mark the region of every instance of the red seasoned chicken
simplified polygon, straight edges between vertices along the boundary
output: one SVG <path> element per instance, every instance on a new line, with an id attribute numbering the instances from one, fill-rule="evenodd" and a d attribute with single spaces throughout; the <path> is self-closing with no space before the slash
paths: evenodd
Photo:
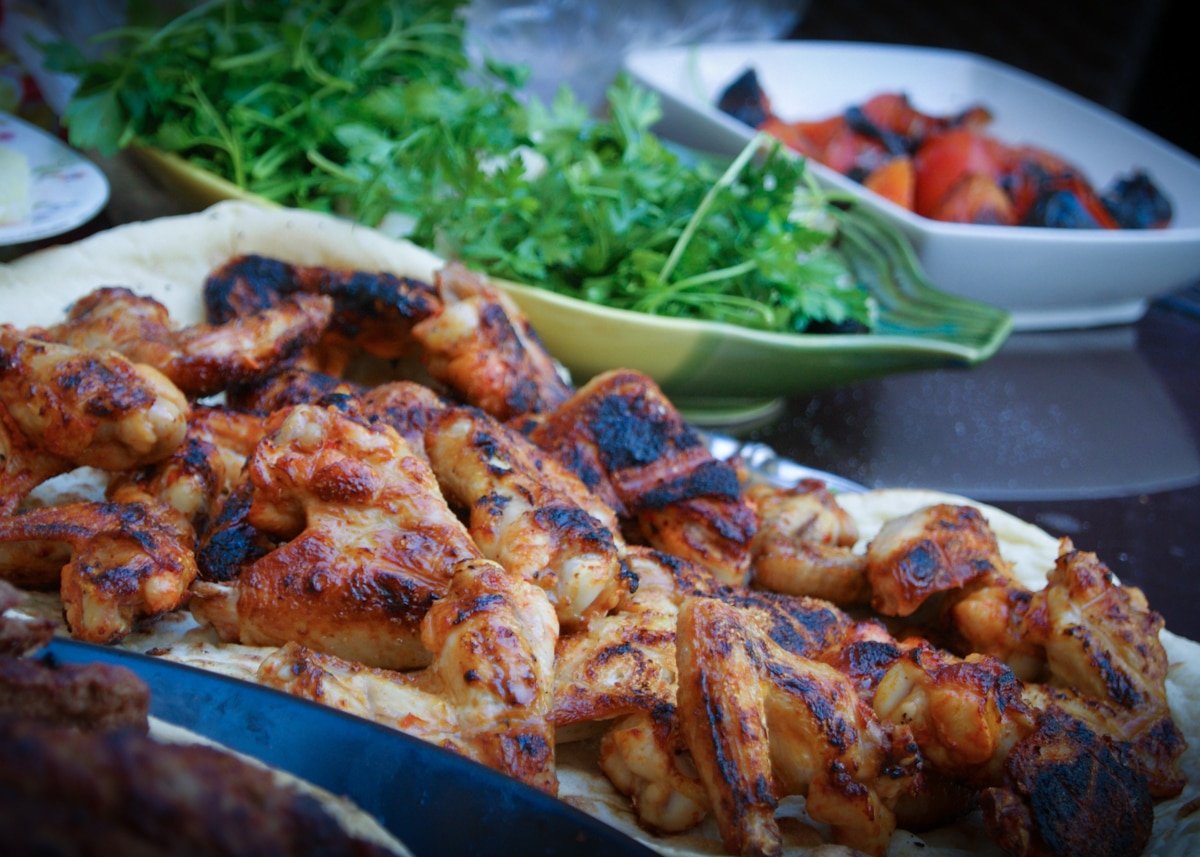
<path id="1" fill-rule="evenodd" d="M 200 324 L 176 330 L 163 304 L 121 287 L 103 287 L 91 292 L 70 307 L 66 322 L 39 332 L 39 337 L 87 351 L 117 351 L 137 363 L 153 365 L 189 396 L 197 397 L 215 394 L 234 384 L 245 383 L 265 375 L 316 341 L 330 322 L 331 300 L 322 296 L 300 295 L 258 312 L 213 325 Z"/>
<path id="2" fill-rule="evenodd" d="M 715 459 L 650 377 L 631 371 L 617 370 L 594 377 L 564 404 L 544 417 L 530 430 L 529 437 L 573 470 L 585 485 L 615 508 L 637 536 L 656 548 L 692 561 L 714 572 L 724 583 L 745 584 L 750 570 L 750 545 L 757 526 L 754 512 L 743 496 L 736 472 L 731 464 Z"/>
<path id="3" fill-rule="evenodd" d="M 117 471 L 156 462 L 170 455 L 182 440 L 186 430 L 189 407 L 184 395 L 158 370 L 111 352 L 91 352 L 33 338 L 8 325 L 0 325 L 0 402 L 24 437 L 44 452 L 76 464 Z"/>
<path id="4" fill-rule="evenodd" d="M 276 412 L 267 423 L 267 433 L 247 462 L 242 481 L 229 500 L 245 503 L 246 523 L 279 544 L 243 567 L 229 569 L 224 581 L 202 580 L 194 587 L 193 612 L 212 623 L 225 640 L 268 646 L 291 641 L 373 666 L 403 669 L 426 664 L 429 654 L 419 641 L 420 621 L 449 585 L 452 568 L 464 559 L 479 558 L 479 550 L 447 506 L 427 465 L 390 426 L 363 424 L 330 408 L 302 405 Z"/>
<path id="5" fill-rule="evenodd" d="M 478 407 L 501 420 L 553 410 L 571 395 L 571 387 L 559 376 L 556 366 L 521 311 L 506 295 L 481 276 L 453 263 L 437 273 L 437 285 L 442 307 L 412 330 L 422 349 L 421 357 L 432 376 L 456 392 L 465 402 Z"/>

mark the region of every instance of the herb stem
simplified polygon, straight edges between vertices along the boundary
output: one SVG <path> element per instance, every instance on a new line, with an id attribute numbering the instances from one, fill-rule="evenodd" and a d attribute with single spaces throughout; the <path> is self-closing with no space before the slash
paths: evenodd
<path id="1" fill-rule="evenodd" d="M 722 175 L 710 188 L 692 215 L 659 273 L 659 278 L 664 284 L 668 282 L 697 229 L 721 190 L 731 185 L 763 143 L 766 137 L 761 133 L 755 135 L 732 162 Z"/>

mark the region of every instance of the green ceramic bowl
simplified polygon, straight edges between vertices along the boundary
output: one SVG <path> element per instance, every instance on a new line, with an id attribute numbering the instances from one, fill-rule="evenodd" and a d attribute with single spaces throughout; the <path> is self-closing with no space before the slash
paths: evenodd
<path id="1" fill-rule="evenodd" d="M 577 384 L 608 368 L 632 368 L 649 374 L 681 408 L 702 422 L 718 423 L 767 408 L 776 399 L 898 372 L 977 364 L 992 355 L 1009 333 L 1011 321 L 1004 311 L 938 293 L 928 293 L 918 298 L 901 297 L 880 311 L 880 332 L 868 334 L 782 334 L 762 332 L 726 324 L 661 317 L 608 308 L 528 286 L 501 283 L 528 316 L 552 355 L 567 367 Z"/>
<path id="2" fill-rule="evenodd" d="M 996 307 L 943 293 L 920 278 L 896 273 L 886 261 L 903 256 L 916 265 L 911 248 L 894 230 L 880 229 L 858 236 L 876 263 L 856 272 L 870 284 L 879 306 L 878 329 L 870 334 L 783 334 L 763 332 L 722 323 L 677 319 L 614 309 L 529 286 L 500 282 L 526 313 L 552 355 L 568 369 L 577 385 L 608 368 L 631 368 L 649 374 L 694 422 L 716 425 L 740 422 L 770 413 L 784 398 L 887 374 L 949 366 L 971 366 L 994 354 L 1011 329 L 1010 314 Z M 273 204 L 173 155 L 139 149 L 137 156 L 154 177 L 178 198 L 199 208 L 228 197 Z"/>

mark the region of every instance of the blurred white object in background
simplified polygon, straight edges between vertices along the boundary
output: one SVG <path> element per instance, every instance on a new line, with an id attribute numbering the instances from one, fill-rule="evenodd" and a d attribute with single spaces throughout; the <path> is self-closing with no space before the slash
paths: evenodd
<path id="1" fill-rule="evenodd" d="M 797 25 L 808 5 L 807 0 L 575 0 L 542 0 L 538 2 L 513 2 L 509 0 L 474 0 L 466 10 L 470 49 L 475 60 L 485 58 L 530 66 L 529 92 L 548 103 L 563 84 L 573 90 L 581 103 L 594 110 L 603 105 L 605 92 L 621 68 L 624 53 L 639 48 L 675 46 L 706 42 L 773 39 L 784 37 Z"/>
<path id="2" fill-rule="evenodd" d="M 0 144 L 0 225 L 21 221 L 28 215 L 31 206 L 29 189 L 31 181 L 31 174 L 28 160 L 23 153 Z"/>

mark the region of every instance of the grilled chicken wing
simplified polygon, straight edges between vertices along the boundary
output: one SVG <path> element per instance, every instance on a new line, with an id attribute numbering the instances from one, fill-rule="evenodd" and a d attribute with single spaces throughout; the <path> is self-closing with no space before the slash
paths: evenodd
<path id="1" fill-rule="evenodd" d="M 791 654 L 745 622 L 738 609 L 715 599 L 687 599 L 681 608 L 678 629 L 679 713 L 683 734 L 714 808 L 726 849 L 735 854 L 775 854 L 781 851 L 781 835 L 773 812 L 782 795 L 804 793 L 811 817 L 830 824 L 839 842 L 875 855 L 885 854 L 895 823 L 891 807 L 901 791 L 909 787 L 917 761 L 900 735 L 880 724 L 846 677 L 824 664 Z"/>
<path id="2" fill-rule="evenodd" d="M 112 643 L 127 635 L 138 620 L 175 610 L 183 604 L 196 573 L 192 542 L 185 538 L 162 507 L 155 505 L 107 503 L 75 503 L 31 510 L 0 519 L 0 542 L 31 540 L 62 542 L 71 546 L 71 561 L 61 569 L 61 595 L 68 626 L 75 637 L 91 642 Z"/>
<path id="3" fill-rule="evenodd" d="M 449 590 L 428 612 L 422 624 L 422 640 L 434 657 L 429 667 L 416 673 L 390 672 L 319 654 L 292 642 L 264 661 L 258 674 L 261 682 L 372 719 L 461 753 L 552 794 L 558 789 L 554 765 L 554 728 L 549 718 L 558 623 L 544 592 L 487 560 L 465 560 L 454 567 Z"/>
<path id="4" fill-rule="evenodd" d="M 565 634 L 559 639 L 555 659 L 554 722 L 561 728 L 588 722 L 602 721 L 638 711 L 653 712 L 674 709 L 676 680 L 675 649 L 676 602 L 673 593 L 648 581 L 640 581 L 636 593 L 623 593 L 620 608 L 609 614 L 595 617 L 576 633 Z M 651 557 L 642 557 L 630 564 L 642 570 L 656 561 Z"/>
<path id="5" fill-rule="evenodd" d="M 873 697 L 873 709 L 884 722 L 909 725 L 925 760 L 938 772 L 969 782 L 997 782 L 1011 746 L 1032 732 L 1037 714 L 1022 702 L 1020 682 L 1004 664 L 987 656 L 971 655 L 964 660 L 922 642 L 908 647 L 883 674 Z"/>
<path id="6" fill-rule="evenodd" d="M 1025 703 L 1038 711 L 1059 710 L 1084 723 L 1095 733 L 1127 747 L 1125 758 L 1127 762 L 1139 768 L 1146 778 L 1151 795 L 1156 799 L 1173 797 L 1181 792 L 1187 781 L 1179 769 L 1180 757 L 1187 748 L 1186 741 L 1169 711 L 1151 706 L 1130 709 L 1071 690 L 1040 684 L 1026 684 L 1022 696 Z"/>
<path id="7" fill-rule="evenodd" d="M 1126 857 L 1143 853 L 1154 821 L 1151 797 L 1144 779 L 1134 766 L 1126 765 L 1122 752 L 1107 738 L 1096 734 L 1082 722 L 1052 709 L 1040 718 L 1036 730 L 1016 744 L 1005 760 L 1003 783 L 983 790 L 981 800 L 985 824 L 993 838 L 1009 857 L 1064 857 L 1085 854 L 1101 857 Z"/>
<path id="8" fill-rule="evenodd" d="M 331 396 L 340 395 L 359 396 L 368 389 L 360 384 L 332 375 L 295 366 L 289 366 L 254 382 L 232 387 L 227 393 L 226 400 L 229 406 L 239 411 L 266 416 L 285 407 L 301 404 L 316 404 Z"/>
<path id="9" fill-rule="evenodd" d="M 598 764 L 615 789 L 630 798 L 640 823 L 652 830 L 670 833 L 688 830 L 702 821 L 711 811 L 710 800 L 687 752 L 672 705 L 668 712 L 639 711 L 617 721 L 602 737 Z"/>
<path id="10" fill-rule="evenodd" d="M 106 470 L 123 470 L 159 461 L 171 453 L 183 439 L 189 408 L 184 395 L 158 371 L 111 352 L 89 352 L 28 337 L 7 325 L 0 325 L 0 401 L 21 433 L 50 455 L 62 458 L 76 465 L 87 465 Z"/>
<path id="11" fill-rule="evenodd" d="M 585 627 L 560 637 L 556 651 L 553 718 L 561 741 L 570 740 L 586 724 L 607 724 L 599 752 L 599 766 L 615 788 L 630 798 L 639 821 L 652 830 L 676 832 L 691 828 L 709 814 L 709 800 L 690 762 L 678 729 L 675 701 L 677 682 L 675 641 L 678 604 L 686 591 L 717 584 L 690 564 L 647 548 L 629 547 L 624 559 L 639 581 L 635 591 L 623 591 L 618 609 L 605 616 L 592 617 Z"/>
<path id="12" fill-rule="evenodd" d="M 456 408 L 445 411 L 430 424 L 426 440 L 432 468 L 451 501 L 469 509 L 471 535 L 484 554 L 513 572 L 545 588 L 563 626 L 574 627 L 594 615 L 602 615 L 617 604 L 623 584 L 621 564 L 613 534 L 571 498 L 583 488 L 557 488 L 575 479 L 519 434 L 474 408 Z"/>
<path id="13" fill-rule="evenodd" d="M 1000 571 L 988 571 L 966 585 L 961 592 L 948 595 L 944 613 L 954 650 L 963 653 L 973 652 L 992 656 L 1004 661 L 1021 680 L 1037 680 L 1046 669 L 1045 649 L 1026 631 L 1034 593 L 1007 574 Z"/>
<path id="14" fill-rule="evenodd" d="M 1166 710 L 1165 682 L 1168 662 L 1158 635 L 1164 624 L 1161 614 L 1151 611 L 1141 590 L 1115 584 L 1110 570 L 1092 553 L 1075 550 L 1070 543 L 1065 541 L 1053 571 L 1049 573 L 1047 587 L 1036 594 L 1027 623 L 1028 634 L 1045 646 L 1050 674 L 1055 683 L 1130 709 L 1149 707 Z"/>
<path id="15" fill-rule="evenodd" d="M 865 604 L 870 594 L 866 578 L 866 558 L 851 550 L 859 537 L 854 523 L 821 481 L 804 480 L 789 490 L 760 482 L 746 487 L 745 494 L 758 513 L 759 526 L 751 545 L 752 575 L 755 585 L 772 591 L 821 598 L 842 606 Z"/>
<path id="16" fill-rule="evenodd" d="M 197 325 L 175 330 L 165 307 L 153 298 L 139 296 L 124 287 L 103 287 L 83 297 L 69 308 L 67 321 L 44 331 L 43 338 L 87 351 L 117 351 L 137 363 L 153 365 L 190 397 L 212 395 L 234 384 L 244 383 L 263 376 L 316 341 L 329 323 L 332 302 L 326 297 L 300 294 L 251 315 L 235 318 L 218 325 Z"/>
<path id="17" fill-rule="evenodd" d="M 551 411 L 568 398 L 572 389 L 559 377 L 555 365 L 528 322 L 512 300 L 480 276 L 457 264 L 452 264 L 437 273 L 436 282 L 443 307 L 413 328 L 413 335 L 422 347 L 422 359 L 431 375 L 455 391 L 467 402 L 504 421 L 523 414 Z"/>
<path id="18" fill-rule="evenodd" d="M 27 438 L 10 414 L 4 404 L 0 400 L 0 514 L 11 514 L 30 493 L 43 482 L 72 468 L 67 461 L 44 450 L 36 443 Z"/>
<path id="19" fill-rule="evenodd" d="M 1020 679 L 1050 681 L 1054 686 L 1036 690 L 1039 711 L 1054 703 L 1090 725 L 1098 733 L 1129 744 L 1146 773 L 1156 798 L 1176 794 L 1183 784 L 1176 764 L 1186 745 L 1167 707 L 1165 684 L 1167 661 L 1159 636 L 1163 623 L 1160 615 L 1150 610 L 1140 590 L 1115 584 L 1107 567 L 1092 553 L 1078 551 L 1064 539 L 1060 555 L 1044 589 L 1033 593 L 1002 572 L 990 571 L 966 587 L 962 594 L 950 594 L 948 612 L 959 649 L 995 656 L 1009 664 Z"/>
<path id="20" fill-rule="evenodd" d="M 440 305 L 433 285 L 418 280 L 394 276 L 388 273 L 330 269 L 326 267 L 293 265 L 257 254 L 234 257 L 211 273 L 205 282 L 204 295 L 208 321 L 223 323 L 276 306 L 288 296 L 302 294 L 326 296 L 332 300 L 333 313 L 324 342 L 336 349 L 354 346 L 378 357 L 389 359 L 403 356 L 409 348 L 411 327 L 437 310 Z"/>
<path id="21" fill-rule="evenodd" d="M 263 434 L 262 422 L 257 418 L 216 407 L 194 406 L 183 442 L 169 457 L 155 464 L 119 474 L 108 484 L 107 495 L 109 500 L 121 503 L 160 503 L 185 537 L 191 540 L 204 533 L 222 501 L 228 496 L 240 474 L 246 458 Z"/>
<path id="22" fill-rule="evenodd" d="M 886 616 L 909 616 L 934 594 L 961 587 L 990 572 L 1007 570 L 1009 564 L 1001 558 L 995 537 L 981 513 L 972 507 L 941 504 L 928 507 L 887 522 L 867 547 L 867 575 L 872 594 L 871 605 Z"/>
<path id="23" fill-rule="evenodd" d="M 743 497 L 734 467 L 714 458 L 651 379 L 637 372 L 618 370 L 597 376 L 530 430 L 529 437 L 577 473 L 583 482 L 621 514 L 651 546 L 707 567 L 725 583 L 745 584 L 750 568 L 750 544 L 756 528 L 755 515 Z"/>
<path id="24" fill-rule="evenodd" d="M 246 503 L 246 522 L 255 530 L 282 543 L 233 574 L 232 582 L 200 581 L 195 588 L 192 612 L 212 622 L 224 639 L 252 644 L 280 644 L 291 641 L 377 667 L 406 668 L 424 665 L 429 655 L 418 639 L 420 622 L 433 603 L 445 594 L 454 564 L 480 555 L 467 533 L 448 508 L 427 465 L 390 426 L 366 426 L 331 409 L 303 405 L 277 412 L 267 423 L 267 433 L 246 464 L 242 483 L 231 497 Z"/>

